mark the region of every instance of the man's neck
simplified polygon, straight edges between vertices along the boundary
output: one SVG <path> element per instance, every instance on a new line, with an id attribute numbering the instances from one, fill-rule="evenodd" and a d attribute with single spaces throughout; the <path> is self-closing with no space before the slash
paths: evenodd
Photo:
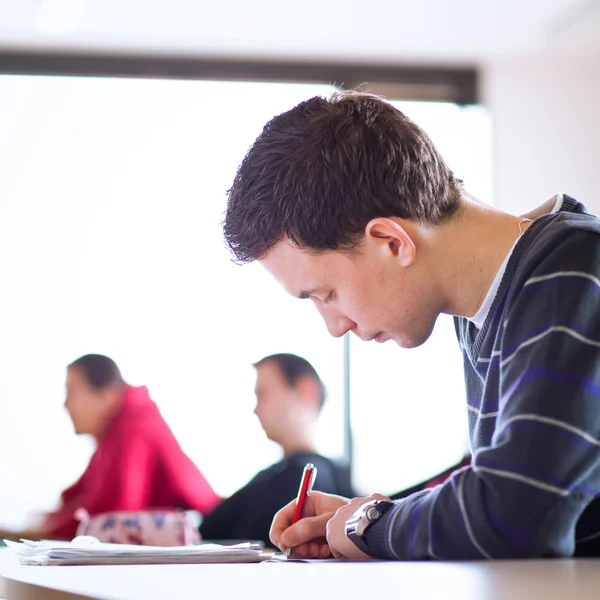
<path id="1" fill-rule="evenodd" d="M 458 316 L 471 317 L 477 313 L 489 290 L 499 269 L 516 241 L 532 222 L 513 216 L 486 205 L 467 200 L 458 216 L 449 223 L 438 227 L 430 242 L 432 246 L 432 256 L 437 256 L 434 268 L 438 270 L 437 276 L 442 283 L 443 294 L 445 301 L 443 311 Z"/>
<path id="2" fill-rule="evenodd" d="M 283 451 L 285 457 L 288 457 L 294 454 L 303 453 L 307 453 L 316 454 L 316 446 L 312 440 L 306 439 L 288 439 L 285 443 L 281 443 Z"/>
<path id="3" fill-rule="evenodd" d="M 125 391 L 119 397 L 114 399 L 109 406 L 107 406 L 104 416 L 99 424 L 96 432 L 92 433 L 92 437 L 94 437 L 97 443 L 107 434 L 111 427 L 113 422 L 122 409 L 125 401 Z"/>

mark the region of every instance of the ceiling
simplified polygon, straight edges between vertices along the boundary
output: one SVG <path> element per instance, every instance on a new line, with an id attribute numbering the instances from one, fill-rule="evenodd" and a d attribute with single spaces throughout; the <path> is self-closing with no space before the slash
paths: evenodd
<path id="1" fill-rule="evenodd" d="M 162 0 L 1 0 L 0 5 L 0 49 L 75 49 L 79 51 L 257 58 L 396 63 L 401 62 L 475 63 L 498 56 L 533 54 L 600 54 L 600 0 L 375 0 L 304 0 L 297 2 L 282 0 Z"/>

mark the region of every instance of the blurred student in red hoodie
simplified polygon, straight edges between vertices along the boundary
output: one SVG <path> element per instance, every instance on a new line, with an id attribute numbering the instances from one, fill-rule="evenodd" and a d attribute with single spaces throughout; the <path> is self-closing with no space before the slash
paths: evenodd
<path id="1" fill-rule="evenodd" d="M 97 442 L 97 447 L 85 472 L 75 484 L 62 493 L 60 507 L 54 512 L 48 513 L 30 530 L 23 532 L 2 532 L 12 537 L 66 539 L 74 537 L 78 523 L 73 514 L 79 508 L 84 508 L 90 515 L 115 510 L 141 510 L 153 508 L 175 508 L 196 510 L 205 515 L 209 514 L 221 501 L 197 467 L 183 451 L 149 395 L 147 388 L 130 386 L 123 379 L 115 361 L 103 355 L 90 354 L 80 357 L 67 367 L 65 406 L 71 417 L 76 433 L 93 435 Z"/>

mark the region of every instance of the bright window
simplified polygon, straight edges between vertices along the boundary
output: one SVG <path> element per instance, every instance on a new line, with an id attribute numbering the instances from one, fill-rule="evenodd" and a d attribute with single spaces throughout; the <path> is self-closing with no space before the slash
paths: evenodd
<path id="1" fill-rule="evenodd" d="M 0 183 L 0 248 L 2 363 L 0 378 L 0 485 L 0 522 L 16 523 L 27 509 L 52 507 L 61 489 L 77 479 L 93 450 L 88 440 L 76 439 L 62 405 L 65 364 L 84 353 L 101 352 L 115 358 L 129 382 L 146 385 L 180 442 L 220 494 L 230 494 L 279 456 L 279 448 L 267 441 L 254 414 L 254 374 L 251 364 L 268 353 L 294 351 L 314 363 L 328 387 L 329 401 L 323 414 L 320 450 L 336 457 L 343 452 L 342 386 L 343 341 L 331 339 L 309 305 L 293 301 L 259 265 L 242 267 L 232 264 L 222 241 L 221 221 L 226 193 L 241 159 L 268 119 L 309 97 L 332 92 L 329 86 L 0 76 L 0 160 L 4 170 Z"/>
<path id="2" fill-rule="evenodd" d="M 52 508 L 61 490 L 79 477 L 93 449 L 89 440 L 76 438 L 62 406 L 65 364 L 84 353 L 101 352 L 115 358 L 130 383 L 146 385 L 182 445 L 220 494 L 229 495 L 262 468 L 279 458 L 279 449 L 267 441 L 252 411 L 254 404 L 252 363 L 268 353 L 289 351 L 307 357 L 322 375 L 329 393 L 319 436 L 319 450 L 336 458 L 343 453 L 343 341 L 330 338 L 312 305 L 291 299 L 258 264 L 242 267 L 232 264 L 223 243 L 220 223 L 227 191 L 239 163 L 266 121 L 312 95 L 331 93 L 331 86 L 158 80 L 0 76 L 0 156 L 4 174 L 0 180 L 0 328 L 2 332 L 0 386 L 0 525 L 19 525 L 26 510 Z M 412 352 L 351 342 L 355 481 L 360 490 L 395 491 L 451 463 L 465 448 L 465 420 L 459 354 L 450 323 L 440 323 L 431 344 Z M 406 103 L 401 106 L 439 142 L 442 152 L 478 196 L 489 200 L 489 126 L 481 109 L 429 103 Z M 432 387 L 431 366 L 440 385 Z M 378 387 L 368 382 L 378 372 Z"/>

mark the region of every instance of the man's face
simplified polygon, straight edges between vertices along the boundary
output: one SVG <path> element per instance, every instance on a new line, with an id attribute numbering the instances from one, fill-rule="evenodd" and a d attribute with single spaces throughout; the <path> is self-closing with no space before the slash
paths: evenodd
<path id="1" fill-rule="evenodd" d="M 83 372 L 76 366 L 72 366 L 67 369 L 65 407 L 70 415 L 76 434 L 94 434 L 98 429 L 103 417 L 102 412 L 103 406 L 102 393 L 94 389 L 88 382 Z"/>
<path id="2" fill-rule="evenodd" d="M 286 435 L 289 427 L 293 427 L 294 415 L 294 408 L 298 401 L 296 397 L 294 388 L 290 386 L 283 376 L 279 368 L 274 362 L 267 361 L 256 366 L 256 378 L 255 391 L 257 403 L 254 412 L 259 420 L 264 431 L 269 439 L 280 443 Z"/>
<path id="3" fill-rule="evenodd" d="M 430 335 L 440 310 L 431 279 L 428 275 L 425 260 L 413 261 L 407 266 L 386 245 L 385 240 L 367 240 L 361 247 L 360 253 L 350 255 L 339 251 L 325 251 L 317 253 L 298 248 L 286 240 L 279 241 L 269 252 L 261 262 L 270 273 L 274 275 L 291 295 L 312 300 L 323 318 L 330 334 L 339 337 L 350 331 L 365 341 L 374 340 L 378 342 L 393 340 L 402 347 L 409 348 L 421 345 Z"/>

